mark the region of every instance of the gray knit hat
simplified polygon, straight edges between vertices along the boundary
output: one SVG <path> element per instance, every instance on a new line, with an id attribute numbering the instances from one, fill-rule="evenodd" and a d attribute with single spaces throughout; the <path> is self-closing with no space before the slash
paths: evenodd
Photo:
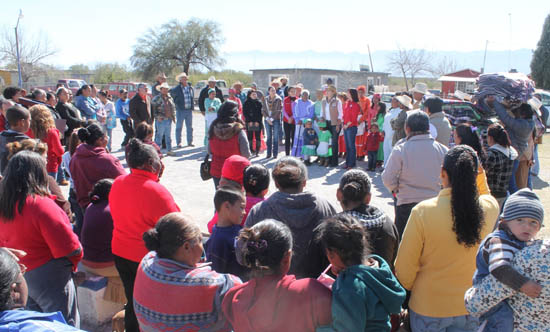
<path id="1" fill-rule="evenodd" d="M 501 217 L 504 220 L 508 221 L 520 218 L 532 218 L 538 221 L 542 228 L 543 225 L 544 215 L 543 206 L 538 196 L 533 191 L 528 188 L 524 188 L 509 196 L 504 205 Z"/>

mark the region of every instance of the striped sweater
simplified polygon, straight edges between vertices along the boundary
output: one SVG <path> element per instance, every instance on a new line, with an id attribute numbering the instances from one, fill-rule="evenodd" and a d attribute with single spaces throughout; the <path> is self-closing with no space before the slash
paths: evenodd
<path id="1" fill-rule="evenodd" d="M 476 271 L 474 275 L 473 284 L 477 285 L 489 274 L 493 275 L 497 280 L 509 287 L 517 291 L 530 279 L 517 272 L 511 265 L 515 254 L 526 246 L 526 243 L 519 240 L 514 236 L 504 224 L 500 223 L 497 230 L 487 236 L 483 241 L 479 248 L 476 259 Z"/>
<path id="2" fill-rule="evenodd" d="M 178 331 L 182 332 L 201 331 L 232 331 L 231 327 L 222 315 L 221 303 L 227 291 L 234 286 L 242 283 L 238 278 L 228 274 L 219 274 L 212 270 L 209 265 L 201 265 L 193 267 L 168 259 L 157 258 L 156 252 L 152 251 L 144 257 L 138 269 L 134 289 L 134 309 L 142 332 L 165 331 Z"/>

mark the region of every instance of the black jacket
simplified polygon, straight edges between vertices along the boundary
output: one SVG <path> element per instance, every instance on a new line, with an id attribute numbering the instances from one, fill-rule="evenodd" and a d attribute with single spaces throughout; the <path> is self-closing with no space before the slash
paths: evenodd
<path id="1" fill-rule="evenodd" d="M 134 126 L 137 126 L 140 122 L 145 122 L 152 125 L 152 120 L 150 108 L 151 100 L 149 96 L 146 97 L 147 101 L 145 101 L 141 98 L 139 94 L 137 94 L 129 101 L 129 110 L 130 116 L 134 122 Z"/>
<path id="2" fill-rule="evenodd" d="M 245 122 L 259 122 L 261 126 L 263 117 L 262 114 L 262 105 L 260 101 L 256 99 L 247 98 L 243 106 L 243 113 L 245 120 Z"/>
<path id="3" fill-rule="evenodd" d="M 60 114 L 61 118 L 66 120 L 67 129 L 64 136 L 68 139 L 72 132 L 75 128 L 84 127 L 86 124 L 86 120 L 79 118 L 79 111 L 74 105 L 70 103 L 66 103 L 58 102 L 55 109 Z"/>
<path id="4" fill-rule="evenodd" d="M 205 108 L 204 103 L 205 99 L 208 98 L 208 90 L 211 88 L 207 85 L 206 87 L 202 89 L 199 95 L 199 99 L 198 100 L 200 111 L 204 113 L 205 112 Z M 216 86 L 215 85 L 216 94 L 216 98 L 218 98 L 223 104 L 224 100 L 224 99 L 222 91 Z"/>
<path id="5" fill-rule="evenodd" d="M 8 162 L 7 158 L 9 154 L 9 152 L 6 145 L 12 142 L 21 141 L 25 139 L 29 139 L 28 135 L 10 130 L 7 130 L 0 133 L 0 172 L 3 174 Z"/>

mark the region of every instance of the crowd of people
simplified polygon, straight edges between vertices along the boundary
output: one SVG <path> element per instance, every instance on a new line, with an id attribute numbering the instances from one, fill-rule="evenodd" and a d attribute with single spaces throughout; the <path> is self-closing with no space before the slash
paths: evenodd
<path id="1" fill-rule="evenodd" d="M 379 95 L 367 96 L 367 87 L 360 86 L 341 93 L 332 84 L 315 92 L 315 102 L 301 84 L 290 86 L 286 78 L 274 81 L 264 94 L 253 84 L 245 96 L 241 83 L 234 84 L 226 101 L 212 77 L 197 99 L 205 121 L 205 144 L 211 160 L 208 170 L 217 191 L 210 199 L 215 213 L 204 234 L 192 216 L 184 215 L 169 190 L 159 183 L 165 167 L 162 157 L 173 155 L 171 123 L 176 123 L 176 147 L 182 147 L 181 131 L 186 124 L 188 146 L 193 146 L 192 113 L 195 93 L 185 73 L 181 73 L 176 87 L 168 86 L 165 75 L 158 75 L 152 99 L 143 83 L 131 100 L 124 90 L 114 104 L 106 91 L 84 85 L 72 100 L 70 90 L 60 86 L 54 94 L 35 89 L 30 96 L 16 87 L 5 88 L 1 104 L 0 163 L 0 325 L 34 330 L 79 331 L 80 321 L 76 289 L 82 272 L 108 278 L 107 300 L 124 304 L 124 331 L 398 331 L 540 331 L 547 330 L 549 289 L 547 241 L 535 240 L 545 220 L 541 199 L 530 189 L 530 170 L 537 133 L 538 113 L 528 103 L 503 102 L 489 96 L 477 101 L 480 107 L 494 110 L 501 121 L 488 127 L 486 140 L 470 122 L 452 126 L 443 112 L 443 100 L 427 94 L 426 86 L 418 83 L 412 91 L 395 94 L 388 112 Z M 336 208 L 323 196 L 307 190 L 308 167 L 317 161 L 321 166 L 336 167 L 345 159 L 336 195 L 340 206 Z M 385 188 L 394 196 L 395 220 L 373 204 L 371 178 L 379 168 Z M 112 131 L 118 120 L 125 134 L 122 144 L 128 171 L 112 153 Z M 256 157 L 265 149 L 267 158 L 277 159 L 270 172 Z M 66 199 L 59 185 L 71 185 Z M 278 157 L 279 145 L 284 146 L 286 156 Z M 357 166 L 367 157 L 366 171 Z M 271 180 L 278 190 L 269 194 Z"/>

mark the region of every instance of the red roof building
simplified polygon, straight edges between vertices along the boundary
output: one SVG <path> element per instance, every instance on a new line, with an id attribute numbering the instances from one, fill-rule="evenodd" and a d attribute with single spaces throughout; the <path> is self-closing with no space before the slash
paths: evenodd
<path id="1" fill-rule="evenodd" d="M 481 74 L 480 72 L 469 69 L 465 69 L 457 72 L 451 73 L 442 76 L 437 80 L 442 82 L 441 95 L 444 97 L 448 96 L 448 95 L 453 93 L 457 90 L 470 94 L 473 94 L 475 88 L 475 84 L 477 79 Z"/>

